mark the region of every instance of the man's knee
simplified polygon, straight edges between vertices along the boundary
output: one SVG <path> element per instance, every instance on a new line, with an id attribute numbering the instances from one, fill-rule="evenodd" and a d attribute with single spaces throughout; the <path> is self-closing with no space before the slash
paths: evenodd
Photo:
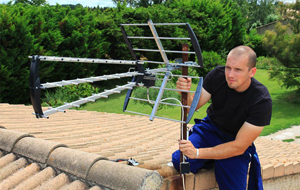
<path id="1" fill-rule="evenodd" d="M 172 154 L 172 160 L 174 168 L 178 171 L 180 171 L 180 151 L 178 150 L 176 151 Z"/>
<path id="2" fill-rule="evenodd" d="M 234 189 L 232 190 L 238 189 L 236 190 L 242 189 L 246 189 L 247 181 L 248 168 L 250 160 L 250 158 L 246 158 L 242 156 L 236 156 L 238 157 L 227 158 L 229 159 L 220 160 L 216 161 L 215 166 L 215 171 L 216 179 L 220 189 Z"/>

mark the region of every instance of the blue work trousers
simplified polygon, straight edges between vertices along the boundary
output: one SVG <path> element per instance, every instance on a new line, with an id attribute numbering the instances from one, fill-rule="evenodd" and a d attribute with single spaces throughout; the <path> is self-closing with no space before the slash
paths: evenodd
<path id="1" fill-rule="evenodd" d="M 197 173 L 201 169 L 210 167 L 211 163 L 214 162 L 215 174 L 216 180 L 218 184 L 220 190 L 247 190 L 247 177 L 249 166 L 250 161 L 251 163 L 249 176 L 248 189 L 251 190 L 261 190 L 263 189 L 259 159 L 258 158 L 254 144 L 251 145 L 242 155 L 220 160 L 194 159 L 187 159 L 186 161 L 190 163 L 190 168 L 192 173 Z M 193 126 L 191 136 L 190 134 L 189 139 L 193 144 L 197 148 L 203 148 L 212 147 L 228 142 L 233 141 L 235 138 L 221 131 L 210 121 L 208 117 L 206 117 L 201 121 L 197 120 L 195 125 Z M 172 161 L 175 168 L 179 171 L 180 169 L 180 151 L 178 150 L 173 153 L 172 157 Z"/>

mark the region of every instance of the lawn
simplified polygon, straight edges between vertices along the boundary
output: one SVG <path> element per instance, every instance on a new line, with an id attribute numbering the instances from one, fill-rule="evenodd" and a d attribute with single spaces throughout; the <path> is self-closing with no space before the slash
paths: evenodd
<path id="1" fill-rule="evenodd" d="M 272 98 L 273 102 L 273 108 L 271 124 L 270 126 L 265 127 L 261 135 L 263 136 L 284 129 L 288 128 L 294 125 L 300 125 L 300 104 L 294 104 L 289 102 L 288 99 L 289 94 L 293 93 L 296 89 L 290 89 L 288 90 L 280 87 L 278 83 L 274 81 L 268 79 L 268 70 L 258 70 L 254 77 L 264 84 L 268 88 Z M 91 103 L 87 104 L 80 109 L 84 110 L 104 112 L 113 113 L 119 113 L 130 114 L 123 112 L 123 107 L 126 91 L 124 91 L 120 94 L 116 94 L 112 95 L 107 99 L 100 99 L 95 103 Z M 157 112 L 157 116 L 165 117 L 180 120 L 180 108 L 178 107 L 173 108 L 170 107 L 161 109 Z M 149 106 L 144 105 L 130 101 L 127 110 L 148 114 L 150 115 L 152 108 Z M 206 113 L 206 109 L 208 106 L 207 104 L 194 114 L 194 118 L 201 118 L 205 117 Z M 192 88 L 195 90 L 196 86 L 195 84 Z M 192 119 L 190 123 L 194 123 Z"/>
<path id="2" fill-rule="evenodd" d="M 268 89 L 271 95 L 273 103 L 272 115 L 271 124 L 270 126 L 265 127 L 261 135 L 263 136 L 272 133 L 276 132 L 276 131 L 288 128 L 294 125 L 300 125 L 300 104 L 295 104 L 288 101 L 291 94 L 295 92 L 295 89 L 289 89 L 281 88 L 277 82 L 269 80 L 268 77 L 268 71 L 266 70 L 258 70 L 255 77 L 256 78 L 264 84 Z"/>

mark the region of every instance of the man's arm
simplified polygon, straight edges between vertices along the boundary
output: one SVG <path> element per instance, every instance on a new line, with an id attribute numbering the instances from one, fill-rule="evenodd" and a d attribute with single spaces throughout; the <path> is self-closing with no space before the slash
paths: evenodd
<path id="1" fill-rule="evenodd" d="M 191 87 L 191 78 L 185 78 L 179 77 L 176 83 L 176 88 L 180 90 L 185 90 L 189 91 Z M 198 110 L 200 108 L 210 100 L 211 96 L 203 87 L 202 89 L 200 99 L 197 106 L 196 110 Z M 194 96 L 194 94 L 192 94 L 188 93 L 188 98 L 187 100 L 188 106 L 191 106 Z M 189 112 L 189 109 L 188 110 Z"/>
<path id="2" fill-rule="evenodd" d="M 206 148 L 199 148 L 199 156 L 197 157 L 196 158 L 197 150 L 190 141 L 183 140 L 179 141 L 179 148 L 182 153 L 191 159 L 224 159 L 240 155 L 242 155 L 246 150 L 259 135 L 262 131 L 264 127 L 261 127 L 255 126 L 249 123 L 245 122 L 239 131 L 237 135 L 235 140 L 230 142 L 218 145 L 214 147 Z"/>

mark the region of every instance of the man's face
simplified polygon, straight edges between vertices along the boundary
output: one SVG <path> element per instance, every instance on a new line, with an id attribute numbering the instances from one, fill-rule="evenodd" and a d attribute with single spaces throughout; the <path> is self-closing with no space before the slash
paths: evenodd
<path id="1" fill-rule="evenodd" d="M 251 77 L 253 77 L 256 71 L 255 67 L 249 70 L 248 64 L 248 57 L 244 57 L 240 56 L 237 57 L 231 54 L 229 54 L 227 58 L 227 61 L 225 67 L 225 74 L 227 83 L 229 87 L 230 88 L 235 90 L 239 92 L 243 92 L 244 91 L 250 86 L 251 82 Z"/>

